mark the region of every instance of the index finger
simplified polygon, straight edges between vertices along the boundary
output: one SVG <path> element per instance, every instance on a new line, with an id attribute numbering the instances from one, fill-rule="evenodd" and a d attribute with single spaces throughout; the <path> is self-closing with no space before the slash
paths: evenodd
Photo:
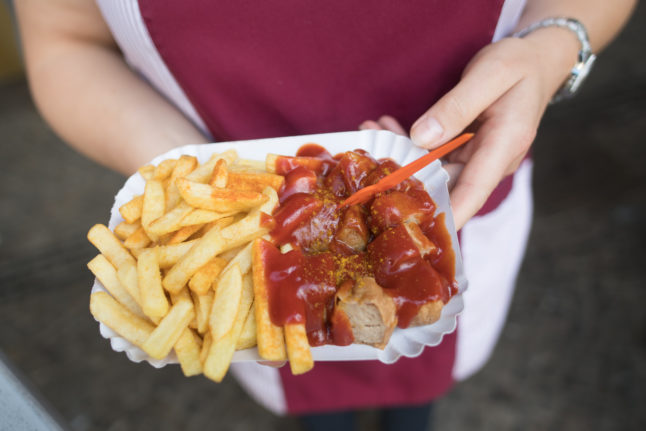
<path id="1" fill-rule="evenodd" d="M 458 84 L 441 98 L 411 126 L 411 138 L 416 145 L 430 149 L 438 147 L 452 137 L 457 135 L 475 120 L 478 116 L 523 78 L 523 73 L 520 68 L 510 67 L 505 61 L 500 59 L 500 54 L 494 54 L 500 45 L 493 47 L 479 58 L 476 58 Z M 516 41 L 504 41 L 506 46 Z"/>
<path id="2" fill-rule="evenodd" d="M 518 131 L 515 127 L 502 125 L 497 127 L 483 127 L 474 138 L 475 150 L 459 175 L 450 195 L 456 229 L 461 229 L 468 220 L 475 215 L 486 202 L 493 191 L 504 177 L 511 172 L 511 168 L 517 165 L 524 155 L 507 150 L 521 139 Z"/>

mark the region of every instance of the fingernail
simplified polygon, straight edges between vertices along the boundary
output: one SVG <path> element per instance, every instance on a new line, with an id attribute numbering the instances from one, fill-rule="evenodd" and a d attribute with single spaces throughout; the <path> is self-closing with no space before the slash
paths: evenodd
<path id="1" fill-rule="evenodd" d="M 431 117 L 420 121 L 412 127 L 411 139 L 418 146 L 427 148 L 433 145 L 436 141 L 440 139 L 444 132 L 443 128 L 437 120 Z"/>

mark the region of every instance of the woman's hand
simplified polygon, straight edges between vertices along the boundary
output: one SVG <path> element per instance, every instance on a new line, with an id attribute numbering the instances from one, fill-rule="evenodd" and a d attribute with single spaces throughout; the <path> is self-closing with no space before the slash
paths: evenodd
<path id="1" fill-rule="evenodd" d="M 411 128 L 410 135 L 416 145 L 430 149 L 440 146 L 466 129 L 475 132 L 474 138 L 464 146 L 451 153 L 445 166 L 452 178 L 451 201 L 457 230 L 461 228 L 484 204 L 491 193 L 502 179 L 516 170 L 532 144 L 541 118 L 549 101 L 564 81 L 576 60 L 578 41 L 570 32 L 555 28 L 537 30 L 523 39 L 509 38 L 484 47 L 468 64 L 459 83 L 417 120 Z M 376 121 L 365 121 L 359 128 L 387 129 L 397 133 L 406 134 L 395 118 L 385 116 Z"/>

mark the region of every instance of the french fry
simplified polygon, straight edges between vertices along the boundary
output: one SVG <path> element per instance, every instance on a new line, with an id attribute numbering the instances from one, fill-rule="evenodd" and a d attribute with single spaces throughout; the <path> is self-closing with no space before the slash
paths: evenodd
<path id="1" fill-rule="evenodd" d="M 286 359 L 285 343 L 283 333 L 283 329 L 279 326 L 273 324 L 269 316 L 267 289 L 265 278 L 265 270 L 262 255 L 263 240 L 259 238 L 253 242 L 252 251 L 254 293 L 255 319 L 257 330 L 257 344 L 259 356 L 265 360 L 276 361 L 281 361 Z"/>
<path id="2" fill-rule="evenodd" d="M 214 291 L 209 289 L 204 295 L 199 295 L 192 291 L 190 293 L 192 297 L 194 304 L 196 316 L 196 322 L 197 330 L 200 334 L 204 334 L 208 332 L 209 324 L 210 311 L 212 307 L 214 296 Z"/>
<path id="3" fill-rule="evenodd" d="M 265 172 L 256 172 L 252 171 L 242 172 L 230 171 L 228 174 L 228 180 L 225 187 L 237 190 L 246 190 L 260 192 L 266 187 L 268 186 L 278 191 L 284 182 L 284 177 L 282 176 Z"/>
<path id="4" fill-rule="evenodd" d="M 172 305 L 174 305 L 181 301 L 187 301 L 194 305 L 193 299 L 188 289 L 185 285 L 178 293 L 170 295 Z M 189 322 L 189 327 L 193 329 L 197 329 L 197 324 L 196 317 Z"/>
<path id="5" fill-rule="evenodd" d="M 265 162 L 263 161 L 247 159 L 241 159 L 236 160 L 235 164 L 230 167 L 230 171 L 233 170 L 248 170 L 265 171 Z"/>
<path id="6" fill-rule="evenodd" d="M 210 180 L 208 184 L 213 187 L 220 188 L 226 188 L 227 184 L 228 173 L 226 160 L 220 158 L 216 163 Z"/>
<path id="7" fill-rule="evenodd" d="M 181 228 L 181 220 L 186 216 L 193 211 L 193 208 L 185 202 L 181 202 L 172 209 L 152 222 L 148 228 L 148 231 L 154 235 L 159 236 L 176 231 Z"/>
<path id="8" fill-rule="evenodd" d="M 231 268 L 219 278 L 215 291 L 215 295 L 212 307 L 209 316 L 210 329 L 214 342 L 218 340 L 231 331 L 238 313 L 242 294 L 242 276 L 239 267 L 235 266 Z"/>
<path id="9" fill-rule="evenodd" d="M 175 232 L 173 231 L 174 232 L 170 232 L 160 235 L 158 238 L 157 245 L 164 245 L 168 244 L 168 241 L 174 236 Z"/>
<path id="10" fill-rule="evenodd" d="M 268 156 L 265 162 L 240 159 L 234 149 L 213 156 L 200 166 L 194 156 L 186 156 L 142 167 L 139 172 L 146 181 L 144 193 L 119 208 L 124 221 L 115 228 L 116 237 L 104 225 L 95 225 L 88 233 L 88 239 L 102 252 L 87 265 L 114 298 L 102 291 L 91 295 L 90 308 L 96 318 L 142 349 L 152 358 L 163 359 L 174 349 L 185 376 L 201 374 L 219 383 L 227 372 L 235 351 L 256 346 L 262 359 L 278 361 L 288 359 L 295 375 L 309 370 L 313 365 L 304 325 L 287 325 L 283 328 L 272 324 L 269 315 L 263 264 L 255 249 L 255 238 L 268 238 L 266 216 L 271 214 L 278 203 L 277 192 L 284 182 L 284 177 L 263 171 L 267 165 L 275 172 L 277 157 Z M 310 158 L 304 157 L 286 161 L 312 167 Z"/>
<path id="11" fill-rule="evenodd" d="M 146 184 L 144 193 L 141 217 L 141 223 L 146 233 L 153 241 L 157 240 L 158 236 L 149 231 L 149 227 L 152 222 L 163 215 L 165 211 L 165 202 L 164 189 L 162 183 L 156 180 L 149 180 Z"/>
<path id="12" fill-rule="evenodd" d="M 202 230 L 203 235 L 204 234 L 215 228 L 218 229 L 222 229 L 232 224 L 236 221 L 236 216 L 227 216 L 211 222 L 205 224 Z"/>
<path id="13" fill-rule="evenodd" d="M 291 370 L 294 375 L 302 374 L 310 370 L 313 366 L 313 361 L 304 323 L 291 323 L 284 326 L 284 333 L 286 348 Z M 285 254 L 293 250 L 292 244 L 287 243 L 280 247 L 281 254 Z"/>
<path id="14" fill-rule="evenodd" d="M 289 243 L 286 243 L 280 247 L 281 254 L 285 254 L 293 250 L 293 246 Z"/>
<path id="15" fill-rule="evenodd" d="M 265 160 L 265 170 L 270 173 L 275 173 L 277 172 L 276 165 L 279 155 L 275 154 L 267 154 Z"/>
<path id="16" fill-rule="evenodd" d="M 225 212 L 218 212 L 200 209 L 195 209 L 190 213 L 180 222 L 180 226 L 190 226 L 200 224 L 204 224 L 212 222 L 232 215 L 237 213 L 233 211 Z"/>
<path id="17" fill-rule="evenodd" d="M 227 261 L 219 257 L 215 257 L 197 271 L 189 281 L 189 288 L 198 295 L 204 295 L 211 287 L 213 283 L 224 267 L 227 265 Z"/>
<path id="18" fill-rule="evenodd" d="M 145 318 L 144 314 L 137 302 L 125 287 L 121 283 L 117 275 L 117 271 L 103 255 L 99 254 L 86 265 L 108 291 L 114 297 L 131 312 L 141 318 Z"/>
<path id="19" fill-rule="evenodd" d="M 168 312 L 169 308 L 169 304 L 162 287 L 158 257 L 159 251 L 157 247 L 146 249 L 139 257 L 137 265 L 138 284 L 141 300 L 141 305 L 145 314 L 150 317 L 164 317 Z"/>
<path id="20" fill-rule="evenodd" d="M 291 323 L 285 325 L 284 328 L 285 340 L 290 367 L 292 374 L 297 375 L 302 374 L 312 369 L 314 365 L 305 327 L 305 323 Z"/>
<path id="21" fill-rule="evenodd" d="M 140 196 L 136 196 L 128 202 L 120 207 L 119 211 L 122 216 L 127 223 L 133 223 L 140 219 L 142 213 L 143 203 L 143 195 L 138 195 Z"/>
<path id="22" fill-rule="evenodd" d="M 206 183 L 211 177 L 214 167 L 218 160 L 223 159 L 230 165 L 235 162 L 238 156 L 236 151 L 231 149 L 218 154 L 218 153 L 212 155 L 209 161 L 199 166 L 192 172 L 185 177 L 187 180 L 200 183 Z"/>
<path id="23" fill-rule="evenodd" d="M 239 246 L 221 253 L 218 256 L 229 262 L 238 255 L 238 254 L 241 250 L 247 246 L 248 245 L 243 245 Z"/>
<path id="24" fill-rule="evenodd" d="M 200 361 L 202 365 L 203 365 L 209 353 L 212 342 L 212 338 L 211 333 L 208 331 L 204 334 L 202 346 L 200 353 Z"/>
<path id="25" fill-rule="evenodd" d="M 182 155 L 177 162 L 170 177 L 169 183 L 166 189 L 166 209 L 169 210 L 175 207 L 180 202 L 181 198 L 175 182 L 176 179 L 185 177 L 195 169 L 198 163 L 196 157 L 187 155 Z"/>
<path id="26" fill-rule="evenodd" d="M 163 285 L 170 292 L 177 291 L 204 265 L 215 256 L 225 251 L 247 243 L 257 237 L 267 233 L 268 228 L 262 224 L 263 218 L 262 213 L 270 214 L 278 201 L 276 191 L 268 187 L 263 193 L 268 197 L 267 202 L 255 209 L 243 219 L 221 230 L 213 229 L 204 235 L 170 270 L 164 278 Z"/>
<path id="27" fill-rule="evenodd" d="M 167 268 L 171 267 L 177 263 L 197 242 L 197 240 L 191 240 L 180 243 L 168 245 L 158 246 L 159 254 L 159 264 L 160 268 Z"/>
<path id="28" fill-rule="evenodd" d="M 95 224 L 89 231 L 87 237 L 90 242 L 110 261 L 114 267 L 118 268 L 124 265 L 136 265 L 136 262 L 134 258 L 122 244 L 106 226 L 101 224 Z"/>
<path id="29" fill-rule="evenodd" d="M 139 221 L 132 223 L 127 223 L 125 220 L 116 226 L 114 230 L 115 236 L 121 240 L 125 240 L 129 236 L 132 234 L 141 226 Z"/>
<path id="30" fill-rule="evenodd" d="M 252 247 L 253 243 L 249 242 L 248 244 L 239 249 L 233 257 L 229 259 L 227 264 L 223 271 L 228 270 L 231 266 L 237 265 L 240 269 L 241 273 L 246 274 L 251 270 L 252 264 Z"/>
<path id="31" fill-rule="evenodd" d="M 238 350 L 242 350 L 254 347 L 257 343 L 257 332 L 255 316 L 255 301 L 251 306 L 243 327 L 242 331 L 237 341 L 235 349 Z"/>
<path id="32" fill-rule="evenodd" d="M 160 162 L 155 168 L 152 179 L 158 181 L 162 181 L 166 179 L 170 176 L 174 169 L 177 163 L 177 159 L 167 159 Z"/>
<path id="33" fill-rule="evenodd" d="M 147 247 L 151 243 L 151 239 L 150 239 L 142 226 L 139 228 L 129 236 L 125 240 L 123 244 L 125 247 L 131 250 L 134 249 L 139 249 Z"/>
<path id="34" fill-rule="evenodd" d="M 131 312 L 106 292 L 94 292 L 90 298 L 90 311 L 95 318 L 135 345 L 141 347 L 150 336 L 155 328 L 152 324 L 137 316 Z"/>
<path id="35" fill-rule="evenodd" d="M 152 179 L 154 174 L 155 168 L 155 166 L 151 165 L 147 165 L 140 167 L 138 170 L 139 173 L 146 181 Z"/>
<path id="36" fill-rule="evenodd" d="M 313 157 L 304 157 L 300 156 L 296 157 L 285 156 L 281 156 L 274 154 L 267 154 L 265 162 L 266 171 L 273 174 L 279 173 L 277 163 L 280 157 L 287 165 L 294 166 L 302 166 L 317 172 L 321 170 L 323 166 L 323 162 L 321 159 Z"/>
<path id="37" fill-rule="evenodd" d="M 231 362 L 240 333 L 244 324 L 244 318 L 236 320 L 234 327 L 231 332 L 218 341 L 213 340 L 209 347 L 208 353 L 203 364 L 203 372 L 206 377 L 217 382 L 221 382 L 230 366 Z M 246 317 L 247 313 L 241 313 Z"/>
<path id="38" fill-rule="evenodd" d="M 192 302 L 184 301 L 180 301 L 172 307 L 146 340 L 141 347 L 151 358 L 160 359 L 166 357 L 187 327 L 194 314 Z"/>
<path id="39" fill-rule="evenodd" d="M 139 291 L 138 282 L 137 269 L 135 265 L 124 265 L 117 269 L 116 274 L 118 279 L 122 285 L 136 302 L 141 306 L 141 299 Z"/>
<path id="40" fill-rule="evenodd" d="M 233 211 L 244 211 L 256 207 L 266 201 L 267 197 L 261 193 L 250 191 L 243 191 L 221 188 L 215 188 L 207 184 L 203 184 L 189 181 L 185 179 L 178 179 L 176 183 L 182 198 L 189 204 L 194 207 L 212 211 L 224 212 Z"/>
<path id="41" fill-rule="evenodd" d="M 201 339 L 191 329 L 186 328 L 174 346 L 174 349 L 183 372 L 186 377 L 198 375 L 202 372 L 202 364 L 200 360 L 201 346 Z"/>
<path id="42" fill-rule="evenodd" d="M 193 303 L 193 300 L 188 289 L 185 286 L 178 292 L 170 295 L 172 305 L 173 304 L 174 305 L 181 301 L 188 301 L 192 303 Z"/>
<path id="43" fill-rule="evenodd" d="M 242 277 L 237 266 L 233 266 L 229 271 L 231 271 L 231 277 L 227 277 L 228 273 L 223 275 L 216 290 L 216 294 L 211 314 L 211 333 L 213 340 L 203 367 L 203 371 L 206 377 L 218 382 L 222 380 L 230 365 L 237 342 L 253 302 L 253 284 L 250 277 Z M 228 323 L 229 313 L 217 314 L 223 311 L 220 302 L 226 300 L 234 302 L 239 295 L 239 303 L 232 323 Z"/>
<path id="44" fill-rule="evenodd" d="M 180 243 L 184 241 L 203 228 L 204 224 L 195 224 L 197 225 L 185 226 L 177 230 L 169 240 L 168 239 L 167 245 L 171 245 Z"/>

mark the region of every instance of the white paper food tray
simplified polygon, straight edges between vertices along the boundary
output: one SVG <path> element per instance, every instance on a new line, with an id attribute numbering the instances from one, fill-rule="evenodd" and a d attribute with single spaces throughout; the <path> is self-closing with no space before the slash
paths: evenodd
<path id="1" fill-rule="evenodd" d="M 464 272 L 447 189 L 448 175 L 437 160 L 414 175 L 423 182 L 438 208 L 436 214 L 446 213 L 445 220 L 455 253 L 456 276 L 458 291 L 444 307 L 439 321 L 427 326 L 395 330 L 386 348 L 382 350 L 366 345 L 334 346 L 330 345 L 311 348 L 314 361 L 376 360 L 389 364 L 398 360 L 401 356 L 412 357 L 418 356 L 426 346 L 435 346 L 441 342 L 443 335 L 455 331 L 457 315 L 463 310 L 463 293 L 468 286 Z M 349 150 L 364 149 L 376 159 L 390 157 L 402 166 L 424 155 L 426 151 L 413 145 L 408 138 L 386 131 L 365 130 L 360 131 L 253 140 L 179 147 L 154 158 L 150 163 L 156 165 L 166 159 L 179 157 L 184 154 L 196 156 L 200 163 L 207 161 L 212 153 L 234 148 L 242 158 L 264 161 L 267 153 L 294 155 L 303 144 L 316 143 L 327 149 L 332 155 Z M 174 353 L 161 360 L 153 359 L 136 346 L 121 337 L 105 325 L 100 322 L 100 334 L 109 340 L 114 351 L 126 353 L 129 359 L 135 362 L 146 361 L 158 368 L 178 361 Z M 138 173 L 130 177 L 116 196 L 111 212 L 109 227 L 112 231 L 123 219 L 118 211 L 119 207 L 144 191 L 145 181 Z M 260 360 L 255 347 L 234 353 L 233 362 L 252 361 Z M 95 280 L 91 291 L 105 290 L 99 281 Z"/>

